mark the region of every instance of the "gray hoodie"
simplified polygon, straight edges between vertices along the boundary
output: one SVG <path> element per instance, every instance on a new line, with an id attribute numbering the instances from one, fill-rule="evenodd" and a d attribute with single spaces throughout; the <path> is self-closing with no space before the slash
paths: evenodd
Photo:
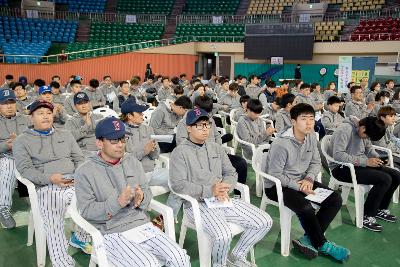
<path id="1" fill-rule="evenodd" d="M 321 93 L 317 93 L 319 92 L 315 91 L 311 93 L 310 96 L 316 104 L 323 104 L 324 102 L 324 95 Z"/>
<path id="2" fill-rule="evenodd" d="M 174 129 L 178 124 L 181 119 L 181 117 L 172 112 L 171 108 L 166 106 L 167 105 L 163 102 L 159 104 L 159 105 L 153 112 L 150 120 L 150 124 L 149 124 L 157 135 L 163 135 L 174 134 Z"/>
<path id="3" fill-rule="evenodd" d="M 273 121 L 277 120 L 276 119 L 277 111 L 275 111 L 272 107 L 272 103 L 267 103 L 269 104 L 265 107 L 264 108 L 262 113 L 263 115 L 266 114 L 270 115 L 268 117 L 268 119 L 269 119 Z"/>
<path id="4" fill-rule="evenodd" d="M 324 98 L 325 103 L 331 96 L 337 96 L 337 92 L 333 90 L 325 90 L 323 94 Z"/>
<path id="5" fill-rule="evenodd" d="M 149 222 L 149 219 L 146 213 L 147 208 L 152 198 L 152 195 L 146 182 L 145 174 L 139 161 L 131 154 L 127 153 L 117 164 L 113 165 L 105 161 L 97 154 L 92 155 L 88 160 L 77 169 L 75 177 L 75 185 L 77 204 L 82 216 L 98 229 L 102 234 L 119 233 L 126 231 Z M 139 207 L 135 208 L 130 204 L 123 208 L 119 205 L 118 197 L 128 184 L 133 189 L 139 185 L 144 194 L 144 198 Z"/>
<path id="6" fill-rule="evenodd" d="M 223 105 L 227 105 L 228 107 L 228 111 L 232 110 L 233 109 L 238 108 L 241 106 L 240 103 L 240 95 L 236 94 L 236 96 L 232 96 L 228 93 L 229 94 L 225 94 L 220 100 L 219 103 Z"/>
<path id="7" fill-rule="evenodd" d="M 241 119 L 239 118 L 246 115 L 246 111 L 242 108 L 244 107 L 240 107 L 234 114 L 234 116 L 233 120 L 237 122 L 239 121 L 237 120 Z"/>
<path id="8" fill-rule="evenodd" d="M 113 85 L 108 86 L 108 85 L 104 83 L 98 87 L 98 90 L 101 91 L 106 101 L 110 101 L 109 100 L 107 96 L 113 92 L 114 92 L 116 96 L 117 94 L 117 88 Z"/>
<path id="9" fill-rule="evenodd" d="M 63 129 L 65 126 L 66 121 L 70 118 L 70 114 L 69 116 L 63 107 L 60 112 L 55 115 L 53 119 L 53 126 L 56 128 Z"/>
<path id="10" fill-rule="evenodd" d="M 17 99 L 16 102 L 17 107 L 17 111 L 24 114 L 28 114 L 27 107 L 30 104 L 34 101 L 34 99 L 28 96 L 23 100 L 21 100 Z"/>
<path id="11" fill-rule="evenodd" d="M 315 102 L 311 96 L 306 96 L 301 93 L 300 93 L 296 96 L 295 101 L 296 104 L 303 103 L 311 105 L 314 109 L 316 104 Z"/>
<path id="12" fill-rule="evenodd" d="M 245 141 L 256 145 L 267 144 L 271 140 L 271 136 L 267 135 L 266 128 L 265 124 L 261 118 L 257 118 L 257 119 L 253 121 L 247 116 L 242 116 L 239 120 L 236 128 L 237 134 L 239 138 Z M 242 147 L 243 153 L 246 158 L 252 158 L 252 150 L 250 146 L 243 145 Z"/>
<path id="13" fill-rule="evenodd" d="M 97 89 L 86 88 L 86 89 L 82 91 L 85 92 L 88 96 L 93 107 L 100 107 L 105 106 L 106 102 L 106 99 L 101 90 L 97 88 Z"/>
<path id="14" fill-rule="evenodd" d="M 322 117 L 321 122 L 324 127 L 327 134 L 332 134 L 338 126 L 342 123 L 343 119 L 343 117 L 338 113 L 334 113 L 328 110 L 324 112 Z"/>
<path id="15" fill-rule="evenodd" d="M 65 125 L 65 129 L 70 131 L 74 137 L 80 147 L 85 153 L 85 154 L 89 151 L 97 151 L 98 149 L 96 145 L 95 128 L 97 124 L 104 117 L 99 114 L 95 114 L 91 113 L 90 117 L 92 122 L 89 126 L 78 112 L 71 117 L 67 121 Z"/>
<path id="16" fill-rule="evenodd" d="M 72 94 L 66 98 L 63 105 L 66 113 L 71 116 L 78 112 L 74 104 L 73 98 L 75 97 Z"/>
<path id="17" fill-rule="evenodd" d="M 170 88 L 166 88 L 163 86 L 161 86 L 158 91 L 158 101 L 160 102 L 166 100 L 171 94 L 171 90 Z"/>
<path id="18" fill-rule="evenodd" d="M 290 114 L 291 113 L 282 108 L 277 112 L 276 117 L 275 128 L 278 133 L 285 129 L 286 128 L 291 127 L 292 125 Z"/>
<path id="19" fill-rule="evenodd" d="M 196 199 L 213 197 L 212 186 L 219 181 L 230 184 L 233 186 L 237 183 L 237 174 L 230 161 L 224 149 L 221 145 L 215 143 L 207 142 L 201 146 L 194 143 L 187 139 L 174 149 L 170 158 L 169 177 L 170 185 L 174 192 L 191 196 Z"/>
<path id="20" fill-rule="evenodd" d="M 367 109 L 367 105 L 365 103 L 357 102 L 353 100 L 346 104 L 345 113 L 346 117 L 354 116 L 361 120 L 361 119 L 366 117 L 370 115 L 371 112 L 372 111 Z"/>
<path id="21" fill-rule="evenodd" d="M 181 144 L 183 142 L 188 139 L 188 135 L 186 122 L 186 118 L 187 112 L 182 119 L 178 124 L 176 134 L 176 141 L 177 145 Z M 209 134 L 208 141 L 217 143 L 221 145 L 222 144 L 221 135 L 217 130 L 217 128 L 214 119 L 210 115 L 209 120 L 212 125 L 212 127 Z"/>
<path id="22" fill-rule="evenodd" d="M 377 146 L 384 147 L 390 149 L 393 153 L 400 154 L 400 147 L 396 145 L 396 144 L 393 140 L 393 138 L 394 136 L 392 127 L 387 127 L 386 130 L 385 135 L 378 141 L 372 141 L 372 144 Z"/>
<path id="23" fill-rule="evenodd" d="M 41 134 L 31 129 L 27 129 L 15 139 L 13 146 L 13 151 L 15 158 L 16 167 L 17 169 L 23 177 L 31 181 L 37 186 L 44 186 L 52 183 L 48 180 L 52 175 L 57 173 L 64 174 L 73 174 L 75 170 L 84 160 L 83 154 L 71 133 L 68 131 L 56 129 L 52 129 L 48 135 Z"/>
<path id="24" fill-rule="evenodd" d="M 321 161 L 318 149 L 318 141 L 315 134 L 313 133 L 307 135 L 303 143 L 294 138 L 293 127 L 289 127 L 284 130 L 273 142 L 267 156 L 264 172 L 277 178 L 280 180 L 283 187 L 287 187 L 298 191 L 300 188 L 298 181 L 305 179 L 314 181 L 321 170 Z M 272 187 L 275 183 L 265 180 L 265 187 L 268 188 Z"/>
<path id="25" fill-rule="evenodd" d="M 259 85 L 250 84 L 245 88 L 246 94 L 247 95 L 248 95 L 253 99 L 258 99 L 259 96 L 262 91 L 261 87 L 257 86 Z"/>
<path id="26" fill-rule="evenodd" d="M 8 118 L 1 116 L 0 117 L 0 157 L 3 157 L 3 155 L 10 157 L 12 156 L 12 150 L 9 150 L 7 145 L 7 141 L 12 133 L 15 133 L 17 136 L 23 133 L 31 124 L 30 120 L 29 120 L 28 116 L 21 114 L 17 113 L 14 117 Z"/>
<path id="27" fill-rule="evenodd" d="M 149 126 L 143 124 L 136 126 L 126 124 L 126 135 L 127 139 L 126 146 L 126 151 L 134 154 L 141 163 L 143 168 L 145 172 L 152 172 L 155 167 L 155 159 L 158 159 L 160 153 L 160 149 L 157 142 L 156 145 L 156 149 L 147 155 L 144 154 L 144 148 L 151 138 L 154 133 L 153 129 Z"/>
<path id="28" fill-rule="evenodd" d="M 340 126 L 336 129 L 331 138 L 331 142 L 328 144 L 327 153 L 334 158 L 334 160 L 341 162 L 354 164 L 356 166 L 366 167 L 367 159 L 373 157 L 377 157 L 379 156 L 372 146 L 370 139 L 361 139 L 358 134 L 357 130 L 359 121 L 357 117 L 351 116 L 353 117 L 346 118 Z M 330 163 L 328 168 L 332 169 L 340 165 L 334 163 Z"/>
<path id="29" fill-rule="evenodd" d="M 54 104 L 58 104 L 63 105 L 65 101 L 66 97 L 65 95 L 61 94 L 53 94 L 53 102 Z"/>
<path id="30" fill-rule="evenodd" d="M 370 92 L 369 92 L 367 96 L 365 101 L 367 104 L 373 102 L 371 103 L 375 102 L 375 98 L 378 92 L 379 91 L 372 91 Z"/>

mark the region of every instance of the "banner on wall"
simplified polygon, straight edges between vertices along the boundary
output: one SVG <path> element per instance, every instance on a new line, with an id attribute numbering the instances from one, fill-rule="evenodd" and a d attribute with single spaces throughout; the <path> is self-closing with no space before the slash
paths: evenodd
<path id="1" fill-rule="evenodd" d="M 375 77 L 375 66 L 378 59 L 377 57 L 353 57 L 352 60 L 352 70 L 353 68 L 352 77 L 352 81 L 359 85 L 362 78 L 368 78 L 368 84 L 370 84 L 374 81 Z"/>
<path id="2" fill-rule="evenodd" d="M 348 91 L 347 84 L 352 81 L 352 57 L 350 56 L 341 56 L 339 57 L 338 78 L 338 91 L 342 93 L 348 93 Z"/>

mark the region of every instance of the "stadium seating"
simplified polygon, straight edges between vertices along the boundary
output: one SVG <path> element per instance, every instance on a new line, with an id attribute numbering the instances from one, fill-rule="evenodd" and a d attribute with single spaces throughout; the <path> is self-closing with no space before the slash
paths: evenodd
<path id="1" fill-rule="evenodd" d="M 329 4 L 340 5 L 340 10 L 341 12 L 360 11 L 365 11 L 382 9 L 383 5 L 385 4 L 385 0 L 321 0 L 321 2 L 324 2 Z"/>
<path id="2" fill-rule="evenodd" d="M 119 12 L 131 14 L 163 14 L 167 15 L 170 14 L 175 0 L 134 0 L 136 1 L 128 0 L 119 0 L 117 5 L 117 9 Z"/>
<path id="3" fill-rule="evenodd" d="M 16 41 L 14 40 L 10 42 L 0 42 L 2 49 L 4 54 L 11 55 L 32 55 L 38 57 L 22 57 L 6 56 L 4 60 L 8 63 L 40 63 L 40 57 L 46 54 L 47 50 L 51 47 L 51 41 L 40 41 L 36 42 L 22 41 Z"/>
<path id="4" fill-rule="evenodd" d="M 6 40 L 23 41 L 25 40 L 35 42 L 41 41 L 43 40 L 48 41 L 69 43 L 74 41 L 78 22 L 72 21 L 56 20 L 34 19 L 21 18 L 1 17 L 0 15 L 0 39 Z"/>
<path id="5" fill-rule="evenodd" d="M 353 41 L 375 41 L 396 40 L 400 40 L 400 18 L 394 18 L 388 17 L 390 18 L 381 18 L 366 20 L 361 20 L 359 24 L 355 29 L 351 35 L 350 40 Z"/>
<path id="6" fill-rule="evenodd" d="M 188 14 L 207 15 L 230 14 L 235 14 L 238 7 L 240 3 L 240 0 L 187 0 L 185 5 L 183 9 L 183 14 Z"/>
<path id="7" fill-rule="evenodd" d="M 295 2 L 302 3 L 306 3 L 309 1 L 305 0 L 298 0 L 300 1 L 292 0 L 252 0 L 249 5 L 247 13 L 249 15 L 262 15 L 260 14 L 266 15 L 264 14 L 273 15 L 281 15 L 285 7 L 291 7 Z"/>
<path id="8" fill-rule="evenodd" d="M 176 29 L 175 37 L 184 36 L 199 36 L 205 38 L 199 38 L 196 40 L 203 41 L 210 41 L 210 39 L 205 37 L 211 37 L 211 41 L 216 42 L 242 42 L 244 37 L 244 25 L 238 24 L 179 24 Z M 241 38 L 235 38 L 233 37 L 243 37 Z"/>
<path id="9" fill-rule="evenodd" d="M 68 7 L 69 11 L 80 12 L 91 12 L 100 13 L 104 12 L 105 6 L 107 0 L 50 0 L 48 1 L 54 2 L 58 4 L 64 4 L 68 5 Z"/>
<path id="10" fill-rule="evenodd" d="M 315 25 L 315 38 L 314 36 L 315 41 L 337 41 L 342 30 L 344 25 L 344 21 L 324 21 L 320 22 L 316 22 Z"/>
<path id="11" fill-rule="evenodd" d="M 8 6 L 8 0 L 0 0 L 0 6 Z"/>

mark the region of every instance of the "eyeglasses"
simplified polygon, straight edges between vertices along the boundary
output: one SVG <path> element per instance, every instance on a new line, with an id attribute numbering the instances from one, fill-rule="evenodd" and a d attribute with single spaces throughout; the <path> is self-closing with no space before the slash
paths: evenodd
<path id="1" fill-rule="evenodd" d="M 125 136 L 117 139 L 105 139 L 108 140 L 111 144 L 115 145 L 119 143 L 119 142 L 124 143 L 126 143 L 126 138 Z"/>
<path id="2" fill-rule="evenodd" d="M 211 129 L 212 125 L 212 123 L 210 122 L 208 123 L 194 124 L 193 126 L 198 130 L 202 130 L 206 128 L 209 129 Z"/>

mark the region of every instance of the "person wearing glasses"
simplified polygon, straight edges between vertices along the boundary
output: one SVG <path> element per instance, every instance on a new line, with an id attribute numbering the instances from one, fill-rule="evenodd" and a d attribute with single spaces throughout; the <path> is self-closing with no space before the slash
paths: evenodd
<path id="1" fill-rule="evenodd" d="M 230 199 L 229 195 L 233 190 L 237 180 L 237 174 L 222 146 L 216 143 L 207 141 L 212 127 L 207 111 L 199 108 L 195 108 L 187 113 L 186 120 L 187 130 L 189 137 L 184 141 L 172 152 L 170 160 L 170 186 L 175 193 L 186 194 L 198 200 L 203 227 L 211 239 L 212 253 L 212 266 L 253 266 L 245 258 L 252 247 L 265 236 L 272 226 L 272 219 L 268 214 L 249 203 L 236 199 Z M 234 249 L 229 253 L 230 244 L 232 240 L 232 232 L 227 222 L 236 223 L 243 227 L 244 231 Z M 184 207 L 189 220 L 194 221 L 192 208 L 186 202 Z M 210 203 L 217 203 L 213 208 L 209 208 Z M 218 204 L 223 204 L 221 208 Z"/>
<path id="2" fill-rule="evenodd" d="M 64 216 L 71 199 L 75 192 L 74 181 L 74 174 L 76 169 L 84 160 L 83 154 L 71 133 L 68 131 L 54 128 L 53 123 L 54 118 L 53 113 L 54 106 L 50 103 L 42 100 L 36 100 L 29 107 L 33 128 L 27 129 L 20 135 L 16 139 L 13 144 L 13 153 L 15 157 L 16 168 L 23 177 L 31 181 L 36 187 L 39 202 L 39 206 L 44 226 L 50 258 L 53 266 L 75 266 L 74 259 L 68 253 L 68 244 L 81 249 L 85 253 L 90 254 L 92 249 L 90 242 L 90 236 L 80 230 L 74 233 L 68 243 L 64 230 Z"/>
<path id="3" fill-rule="evenodd" d="M 147 266 L 153 267 L 163 265 L 177 267 L 185 267 L 190 266 L 189 255 L 166 235 L 150 223 L 146 212 L 152 198 L 152 194 L 144 171 L 141 164 L 134 153 L 125 153 L 126 143 L 126 132 L 124 123 L 119 119 L 112 117 L 107 117 L 98 123 L 95 130 L 96 142 L 99 151 L 91 156 L 86 162 L 79 167 L 76 173 L 76 192 L 77 204 L 82 216 L 98 229 L 102 233 L 108 261 L 114 266 L 142 267 Z M 131 233 L 139 226 L 145 238 L 138 239 L 137 235 Z"/>

